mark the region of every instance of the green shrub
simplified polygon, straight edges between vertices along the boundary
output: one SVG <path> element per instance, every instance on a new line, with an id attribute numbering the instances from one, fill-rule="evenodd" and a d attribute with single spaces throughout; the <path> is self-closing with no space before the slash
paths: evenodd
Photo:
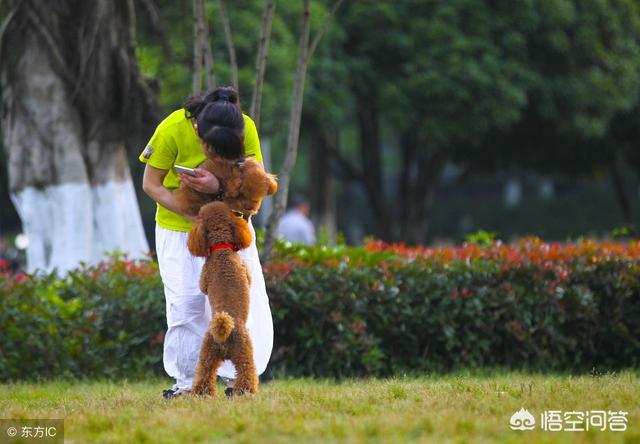
<path id="1" fill-rule="evenodd" d="M 475 242 L 458 247 L 416 248 L 372 242 L 363 247 L 305 247 L 279 244 L 274 260 L 265 266 L 265 276 L 275 324 L 275 341 L 269 375 L 307 375 L 337 377 L 392 374 L 484 366 L 557 371 L 587 371 L 640 366 L 640 244 L 609 243 L 547 244 L 533 238 L 509 245 L 489 241 L 484 247 Z M 162 373 L 162 341 L 166 326 L 163 290 L 155 262 L 116 258 L 96 266 L 83 266 L 61 279 L 51 275 L 17 275 L 0 272 L 0 381 L 60 376 L 88 376 L 125 377 L 153 371 Z"/>
<path id="2" fill-rule="evenodd" d="M 276 324 L 276 341 L 270 369 L 277 374 L 331 376 L 385 375 L 429 370 L 444 371 L 461 367 L 496 366 L 536 370 L 583 371 L 639 366 L 640 359 L 640 245 L 582 242 L 575 244 L 546 244 L 533 237 L 512 245 L 490 242 L 485 248 L 473 243 L 461 247 L 415 248 L 371 242 L 366 247 L 323 249 L 295 246 L 281 247 L 279 257 L 265 267 L 270 298 Z"/>
<path id="3" fill-rule="evenodd" d="M 0 279 L 0 330 L 2 334 L 2 346 L 0 350 L 0 379 L 5 380 L 59 376 L 94 376 L 121 377 L 161 370 L 163 337 L 165 328 L 164 299 L 156 265 L 150 261 L 128 261 L 117 257 L 96 267 L 82 266 L 61 280 L 53 274 L 11 276 L 5 273 Z"/>

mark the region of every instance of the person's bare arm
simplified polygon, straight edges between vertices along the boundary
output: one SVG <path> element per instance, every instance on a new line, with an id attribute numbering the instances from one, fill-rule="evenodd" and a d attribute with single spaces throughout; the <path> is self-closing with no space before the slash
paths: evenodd
<path id="1" fill-rule="evenodd" d="M 169 170 L 164 170 L 158 169 L 147 164 L 144 171 L 142 187 L 145 193 L 155 201 L 167 209 L 188 219 L 188 220 L 195 221 L 195 217 L 186 214 L 179 210 L 175 197 L 171 192 L 171 191 L 164 187 L 163 181 Z"/>

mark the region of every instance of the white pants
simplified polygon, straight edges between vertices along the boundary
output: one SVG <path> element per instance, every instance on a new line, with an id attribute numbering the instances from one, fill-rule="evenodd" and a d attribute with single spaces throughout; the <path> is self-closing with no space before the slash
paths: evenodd
<path id="1" fill-rule="evenodd" d="M 211 317 L 211 310 L 206 296 L 199 290 L 199 279 L 205 258 L 191 256 L 187 248 L 186 243 L 188 233 L 164 229 L 156 224 L 156 248 L 161 278 L 163 282 L 166 301 L 167 330 L 164 341 L 163 363 L 166 373 L 177 381 L 173 388 L 191 389 L 202 341 Z M 273 344 L 273 326 L 270 308 L 255 240 L 255 232 L 249 221 L 252 237 L 251 247 L 238 252 L 244 261 L 251 275 L 250 306 L 247 327 L 253 343 L 254 359 L 258 375 L 263 373 L 270 358 Z M 218 371 L 218 375 L 227 378 L 235 378 L 235 369 L 232 363 L 226 360 Z"/>

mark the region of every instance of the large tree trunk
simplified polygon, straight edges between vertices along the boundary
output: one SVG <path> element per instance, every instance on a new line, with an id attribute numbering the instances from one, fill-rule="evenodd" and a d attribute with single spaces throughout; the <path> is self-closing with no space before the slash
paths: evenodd
<path id="1" fill-rule="evenodd" d="M 151 103 L 149 93 L 141 79 L 130 42 L 132 22 L 130 4 L 127 0 L 63 1 L 48 3 L 45 11 L 40 1 L 24 0 L 13 2 L 17 9 L 3 41 L 0 71 L 2 91 L 2 122 L 3 144 L 8 153 L 10 191 L 29 241 L 27 255 L 29 271 L 57 269 L 64 272 L 77 266 L 81 261 L 93 263 L 103 258 L 105 252 L 123 251 L 133 258 L 143 258 L 148 249 L 125 151 L 125 139 L 140 122 L 139 116 Z"/>

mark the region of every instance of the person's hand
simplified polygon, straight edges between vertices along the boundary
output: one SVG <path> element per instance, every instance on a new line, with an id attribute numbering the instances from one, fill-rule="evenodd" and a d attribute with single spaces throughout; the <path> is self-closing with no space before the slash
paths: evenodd
<path id="1" fill-rule="evenodd" d="M 191 176 L 183 173 L 179 175 L 181 181 L 191 188 L 199 192 L 210 194 L 214 194 L 219 191 L 220 183 L 216 176 L 212 173 L 204 169 L 196 168 L 197 176 Z"/>
<path id="2" fill-rule="evenodd" d="M 202 217 L 199 215 L 194 215 L 196 216 L 185 214 L 182 216 L 194 224 L 199 223 L 202 221 Z"/>

